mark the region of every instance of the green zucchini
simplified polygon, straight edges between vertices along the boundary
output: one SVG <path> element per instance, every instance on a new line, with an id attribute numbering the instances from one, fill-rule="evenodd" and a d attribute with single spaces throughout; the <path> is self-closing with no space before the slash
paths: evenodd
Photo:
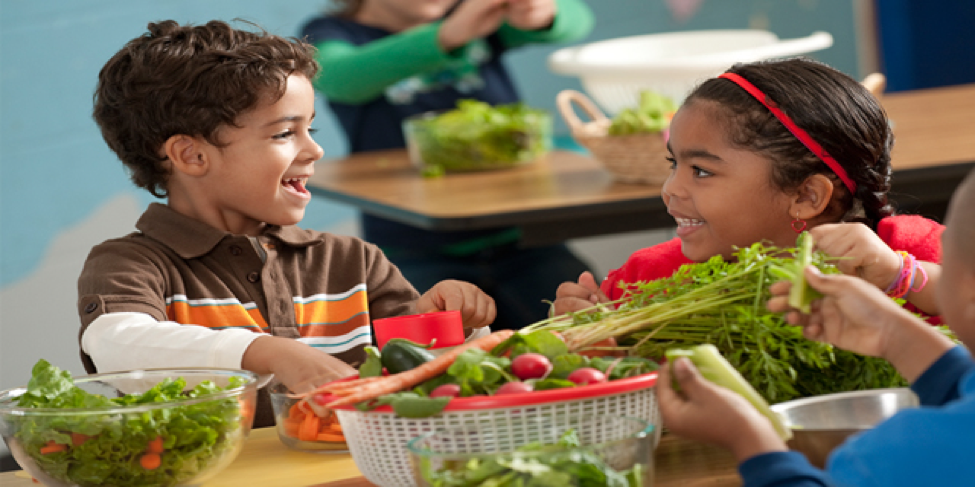
<path id="1" fill-rule="evenodd" d="M 768 404 L 764 399 L 721 354 L 715 346 L 710 344 L 703 344 L 686 349 L 669 349 L 665 354 L 669 363 L 679 357 L 688 357 L 704 378 L 716 384 L 731 390 L 747 399 L 758 411 L 769 419 L 779 436 L 785 441 L 792 437 L 792 431 L 785 426 L 778 414 L 770 409 Z"/>
<path id="2" fill-rule="evenodd" d="M 381 363 L 390 374 L 400 373 L 417 367 L 422 364 L 433 360 L 434 356 L 425 346 L 402 338 L 392 338 L 386 342 L 381 351 Z"/>

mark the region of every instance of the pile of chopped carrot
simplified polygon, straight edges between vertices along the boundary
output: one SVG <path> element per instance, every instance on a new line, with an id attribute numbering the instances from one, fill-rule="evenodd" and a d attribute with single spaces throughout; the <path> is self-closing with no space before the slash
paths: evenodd
<path id="1" fill-rule="evenodd" d="M 336 414 L 332 411 L 326 418 L 321 418 L 314 413 L 306 401 L 298 401 L 289 408 L 288 414 L 283 423 L 285 435 L 304 441 L 346 442 Z"/>

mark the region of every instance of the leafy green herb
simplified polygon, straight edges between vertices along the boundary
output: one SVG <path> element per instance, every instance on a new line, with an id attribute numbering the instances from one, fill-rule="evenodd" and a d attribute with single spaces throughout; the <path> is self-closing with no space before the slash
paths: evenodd
<path id="1" fill-rule="evenodd" d="M 47 475 L 69 484 L 83 486 L 158 486 L 179 484 L 196 476 L 223 455 L 231 453 L 241 431 L 239 402 L 232 397 L 188 405 L 129 414 L 79 414 L 11 416 L 17 442 Z M 26 392 L 19 397 L 17 405 L 23 408 L 73 408 L 82 409 L 158 403 L 213 394 L 223 390 L 210 382 L 203 382 L 185 394 L 186 383 L 182 378 L 165 380 L 143 393 L 111 398 L 89 393 L 74 385 L 71 375 L 41 359 L 34 367 Z M 165 449 L 160 467 L 148 470 L 140 466 L 139 459 L 146 451 L 148 442 L 162 436 Z M 68 446 L 61 451 L 45 454 L 40 451 L 50 442 Z M 72 441 L 72 433 L 88 436 L 80 445 Z M 228 388 L 235 388 L 244 384 L 238 378 L 231 378 Z"/>
<path id="2" fill-rule="evenodd" d="M 435 468 L 430 458 L 420 457 L 420 470 L 425 480 L 433 487 L 471 487 L 478 486 L 497 487 L 508 486 L 531 487 L 562 487 L 575 486 L 598 487 L 642 487 L 644 468 L 640 463 L 630 469 L 619 472 L 607 464 L 599 453 L 592 449 L 582 448 L 575 430 L 566 430 L 556 445 L 544 445 L 540 443 L 531 443 L 519 448 L 512 454 L 482 459 L 475 458 L 460 464 L 448 463 L 441 468 Z"/>
<path id="3" fill-rule="evenodd" d="M 492 106 L 486 103 L 474 100 L 460 100 L 456 109 L 431 117 L 409 119 L 404 126 L 407 138 L 423 163 L 425 177 L 436 177 L 450 171 L 470 171 L 512 166 L 536 159 L 550 150 L 552 125 L 551 116 L 543 110 L 531 108 L 522 103 Z"/>
<path id="4" fill-rule="evenodd" d="M 781 269 L 796 269 L 795 249 L 781 249 L 758 243 L 735 251 L 735 261 L 727 262 L 718 255 L 703 263 L 684 265 L 669 278 L 629 285 L 627 296 L 616 302 L 617 310 L 600 306 L 543 321 L 527 327 L 530 331 L 551 330 L 562 332 L 570 349 L 579 350 L 610 337 L 616 337 L 621 346 L 628 347 L 630 354 L 655 360 L 661 360 L 669 348 L 685 348 L 708 343 L 715 345 L 721 353 L 768 402 L 774 403 L 801 397 L 842 391 L 905 386 L 906 382 L 887 361 L 838 350 L 827 344 L 806 340 L 802 335 L 801 328 L 787 324 L 781 314 L 768 311 L 765 305 L 770 296 L 768 287 L 784 276 Z M 825 273 L 839 273 L 821 252 L 809 254 L 810 263 Z M 846 370 L 861 370 L 862 374 L 849 374 Z"/>
<path id="5" fill-rule="evenodd" d="M 381 376 L 383 367 L 381 360 L 381 356 L 378 349 L 372 346 L 365 346 L 364 350 L 366 354 L 366 359 L 359 368 L 359 378 L 376 377 Z"/>

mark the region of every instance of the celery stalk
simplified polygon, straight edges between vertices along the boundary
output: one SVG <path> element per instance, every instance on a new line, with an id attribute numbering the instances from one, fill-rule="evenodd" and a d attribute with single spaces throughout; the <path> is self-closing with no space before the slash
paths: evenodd
<path id="1" fill-rule="evenodd" d="M 804 275 L 804 269 L 813 263 L 812 259 L 813 239 L 807 232 L 803 232 L 798 238 L 797 253 L 794 264 L 795 266 L 795 273 L 792 278 L 792 285 L 789 296 L 788 302 L 791 307 L 797 309 L 803 314 L 807 314 L 811 313 L 811 302 L 822 295 L 810 287 Z"/>
<path id="2" fill-rule="evenodd" d="M 769 419 L 780 438 L 784 441 L 792 437 L 792 431 L 784 425 L 778 414 L 771 410 L 765 400 L 721 354 L 715 346 L 710 344 L 704 344 L 686 349 L 673 349 L 667 350 L 666 355 L 668 363 L 679 357 L 688 357 L 705 379 L 730 390 L 740 395 L 750 402 L 758 411 Z"/>

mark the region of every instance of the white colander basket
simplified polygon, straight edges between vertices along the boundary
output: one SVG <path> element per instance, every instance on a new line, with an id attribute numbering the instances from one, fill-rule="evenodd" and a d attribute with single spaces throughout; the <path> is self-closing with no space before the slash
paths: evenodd
<path id="1" fill-rule="evenodd" d="M 624 108 L 638 105 L 639 91 L 650 90 L 668 96 L 679 104 L 697 84 L 726 70 L 736 63 L 793 56 L 828 48 L 834 41 L 828 32 L 816 32 L 804 38 L 781 40 L 772 32 L 754 29 L 736 30 L 700 30 L 643 35 L 617 38 L 561 49 L 551 54 L 548 59 L 549 69 L 555 73 L 579 77 L 584 90 L 607 112 L 614 115 Z"/>
<path id="2" fill-rule="evenodd" d="M 441 414 L 425 418 L 405 418 L 395 415 L 387 405 L 365 413 L 348 406 L 336 409 L 350 452 L 358 468 L 369 481 L 382 487 L 415 487 L 409 455 L 405 444 L 422 433 L 460 427 L 473 427 L 496 436 L 499 442 L 505 442 L 504 435 L 514 435 L 533 427 L 540 418 L 616 415 L 645 419 L 655 426 L 654 446 L 659 439 L 659 412 L 653 387 L 657 374 L 653 372 L 635 377 L 568 389 L 559 389 L 520 394 L 485 397 L 454 398 Z"/>

